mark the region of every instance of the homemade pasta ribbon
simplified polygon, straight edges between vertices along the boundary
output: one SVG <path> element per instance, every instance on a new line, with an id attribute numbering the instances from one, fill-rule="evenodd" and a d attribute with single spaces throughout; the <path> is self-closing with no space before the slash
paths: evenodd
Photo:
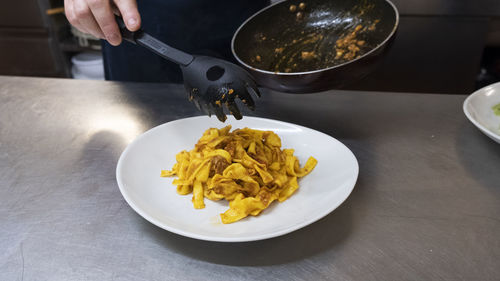
<path id="1" fill-rule="evenodd" d="M 226 199 L 229 203 L 229 209 L 220 215 L 223 223 L 233 223 L 250 215 L 257 216 L 275 200 L 282 202 L 289 198 L 298 188 L 298 178 L 304 177 L 312 171 L 318 162 L 315 158 L 310 157 L 301 169 L 298 159 L 293 155 L 294 149 L 287 149 L 281 150 L 281 140 L 278 135 L 271 131 L 264 131 L 245 128 L 231 131 L 231 125 L 220 129 L 212 128 L 205 131 L 192 151 L 182 151 L 176 155 L 176 163 L 171 170 L 161 170 L 161 177 L 179 176 L 173 182 L 177 187 L 177 192 L 182 195 L 193 193 L 192 201 L 195 209 L 205 208 L 204 199 L 217 200 Z"/>

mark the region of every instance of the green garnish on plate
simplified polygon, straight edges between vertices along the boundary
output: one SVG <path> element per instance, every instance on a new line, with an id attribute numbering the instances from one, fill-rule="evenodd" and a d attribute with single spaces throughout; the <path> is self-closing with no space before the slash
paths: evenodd
<path id="1" fill-rule="evenodd" d="M 493 110 L 495 115 L 500 116 L 500 103 L 492 107 Z"/>

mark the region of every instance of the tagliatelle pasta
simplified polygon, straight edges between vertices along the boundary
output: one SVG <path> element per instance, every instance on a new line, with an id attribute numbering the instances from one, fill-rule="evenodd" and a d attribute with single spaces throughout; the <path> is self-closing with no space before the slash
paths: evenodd
<path id="1" fill-rule="evenodd" d="M 223 223 L 233 223 L 250 215 L 257 216 L 275 200 L 282 202 L 289 198 L 299 187 L 297 179 L 310 173 L 317 164 L 317 160 L 310 156 L 305 165 L 301 168 L 298 160 L 294 155 L 294 149 L 287 149 L 281 150 L 281 140 L 278 135 L 271 131 L 264 131 L 245 128 L 231 131 L 231 125 L 221 129 L 211 128 L 205 131 L 192 151 L 182 151 L 176 155 L 176 163 L 171 170 L 161 170 L 161 177 L 178 176 L 173 182 L 177 187 L 177 192 L 182 195 L 193 194 L 192 201 L 195 209 L 205 208 L 204 198 L 215 200 L 226 199 L 229 203 L 229 209 L 220 215 Z"/>

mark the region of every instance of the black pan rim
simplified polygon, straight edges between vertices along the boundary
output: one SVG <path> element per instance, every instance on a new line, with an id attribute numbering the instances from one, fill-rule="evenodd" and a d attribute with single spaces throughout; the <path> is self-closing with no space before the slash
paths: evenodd
<path id="1" fill-rule="evenodd" d="M 252 70 L 263 74 L 267 74 L 289 76 L 294 76 L 307 75 L 319 73 L 339 68 L 343 66 L 347 65 L 360 60 L 366 57 L 375 52 L 386 44 L 394 35 L 399 25 L 399 13 L 395 5 L 389 0 L 383 0 L 386 2 L 393 8 L 396 17 L 395 22 L 393 28 L 387 37 L 378 45 L 374 48 L 368 52 L 357 58 L 331 67 L 314 70 L 310 71 L 302 72 L 294 72 L 290 73 L 282 72 L 276 72 L 265 70 L 260 69 L 250 65 L 246 63 L 236 54 L 235 47 L 235 41 L 237 36 L 240 31 L 247 23 L 260 14 L 268 9 L 287 1 L 288 0 L 283 0 L 270 5 L 260 10 L 254 14 L 241 24 L 235 32 L 231 41 L 231 50 L 233 55 L 238 62 L 239 63 L 247 68 Z"/>

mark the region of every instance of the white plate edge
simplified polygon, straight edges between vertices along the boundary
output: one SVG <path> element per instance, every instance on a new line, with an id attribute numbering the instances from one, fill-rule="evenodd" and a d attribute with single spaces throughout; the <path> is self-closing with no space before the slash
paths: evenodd
<path id="1" fill-rule="evenodd" d="M 469 111 L 467 107 L 470 103 L 472 99 L 478 95 L 482 94 L 482 92 L 484 88 L 493 86 L 498 85 L 500 89 L 500 82 L 496 82 L 498 83 L 491 84 L 475 91 L 467 97 L 463 103 L 462 109 L 463 108 L 464 113 L 469 120 L 474 125 L 482 132 L 489 137 L 499 142 L 500 142 L 500 136 L 493 132 L 488 128 L 484 127 L 480 122 L 475 119 Z"/>

